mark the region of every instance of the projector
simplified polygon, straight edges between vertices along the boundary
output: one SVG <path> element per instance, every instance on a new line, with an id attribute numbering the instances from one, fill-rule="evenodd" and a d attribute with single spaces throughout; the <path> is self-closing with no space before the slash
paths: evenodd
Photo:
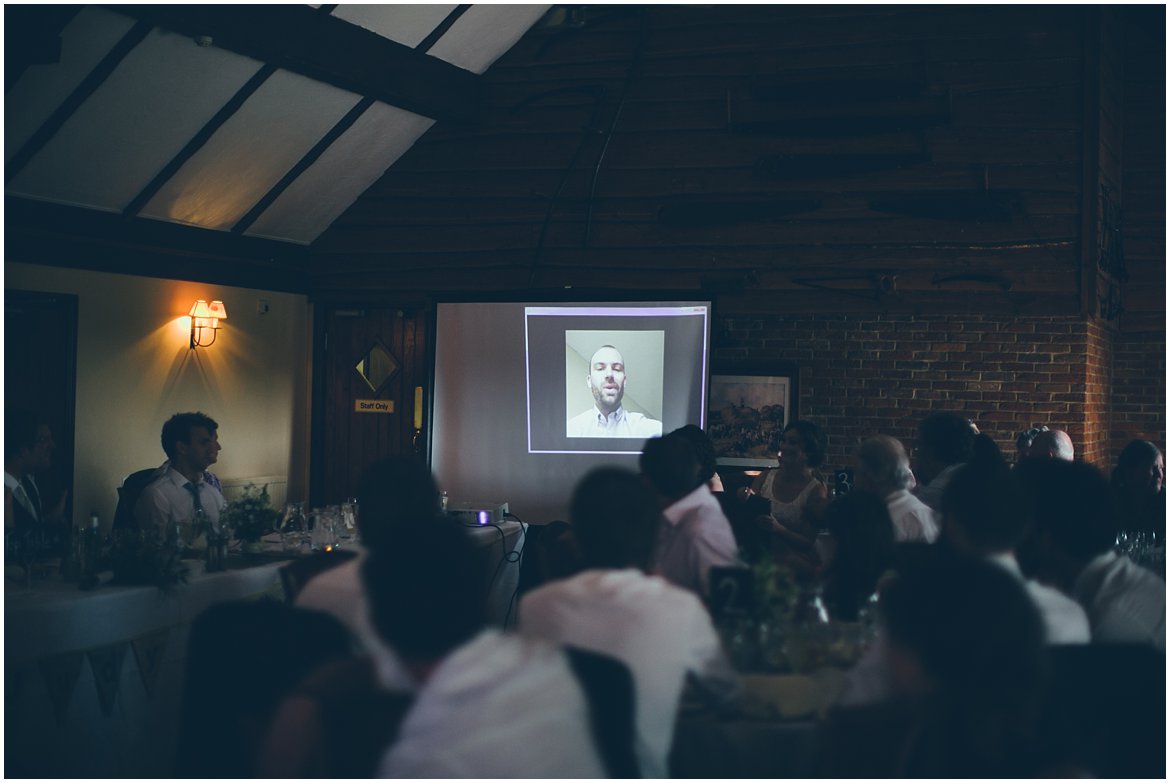
<path id="1" fill-rule="evenodd" d="M 450 500 L 447 507 L 447 516 L 467 525 L 483 526 L 502 523 L 508 511 L 508 504 L 504 502 L 479 502 Z"/>

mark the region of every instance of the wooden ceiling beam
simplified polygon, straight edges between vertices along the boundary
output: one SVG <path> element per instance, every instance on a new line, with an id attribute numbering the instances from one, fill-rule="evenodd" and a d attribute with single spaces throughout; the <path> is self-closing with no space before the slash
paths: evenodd
<path id="1" fill-rule="evenodd" d="M 481 77 L 440 59 L 415 50 L 306 5 L 112 5 L 108 9 L 191 37 L 208 36 L 215 46 L 303 75 L 309 78 L 440 121 L 470 122 L 477 114 L 482 92 Z"/>
<path id="2" fill-rule="evenodd" d="M 232 234 L 142 218 L 127 218 L 122 215 L 5 196 L 5 261 L 195 281 L 307 294 L 308 277 L 308 246 Z"/>

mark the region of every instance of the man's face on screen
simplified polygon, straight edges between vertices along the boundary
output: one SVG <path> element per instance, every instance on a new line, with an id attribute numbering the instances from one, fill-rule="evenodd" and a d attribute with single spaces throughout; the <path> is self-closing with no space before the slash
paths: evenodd
<path id="1" fill-rule="evenodd" d="M 615 348 L 606 346 L 597 350 L 591 359 L 588 383 L 599 410 L 607 414 L 617 409 L 623 397 L 626 380 L 625 364 L 621 355 Z"/>

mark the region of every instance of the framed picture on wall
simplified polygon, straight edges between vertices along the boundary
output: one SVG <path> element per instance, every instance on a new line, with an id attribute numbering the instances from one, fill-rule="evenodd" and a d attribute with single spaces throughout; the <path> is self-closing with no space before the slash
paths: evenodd
<path id="1" fill-rule="evenodd" d="M 749 467 L 774 467 L 784 428 L 797 418 L 798 374 L 796 365 L 784 363 L 770 366 L 746 365 L 719 367 L 711 375 L 708 417 L 708 435 L 714 443 L 718 465 Z"/>

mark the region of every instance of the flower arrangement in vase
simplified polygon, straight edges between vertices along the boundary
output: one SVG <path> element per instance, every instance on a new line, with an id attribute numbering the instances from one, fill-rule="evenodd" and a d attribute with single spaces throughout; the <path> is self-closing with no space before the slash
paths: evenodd
<path id="1" fill-rule="evenodd" d="M 232 529 L 237 537 L 243 544 L 245 551 L 258 548 L 261 537 L 274 530 L 279 519 L 279 514 L 271 505 L 266 485 L 258 491 L 254 484 L 248 484 L 240 497 L 230 502 L 220 516 L 220 522 L 223 527 Z"/>

